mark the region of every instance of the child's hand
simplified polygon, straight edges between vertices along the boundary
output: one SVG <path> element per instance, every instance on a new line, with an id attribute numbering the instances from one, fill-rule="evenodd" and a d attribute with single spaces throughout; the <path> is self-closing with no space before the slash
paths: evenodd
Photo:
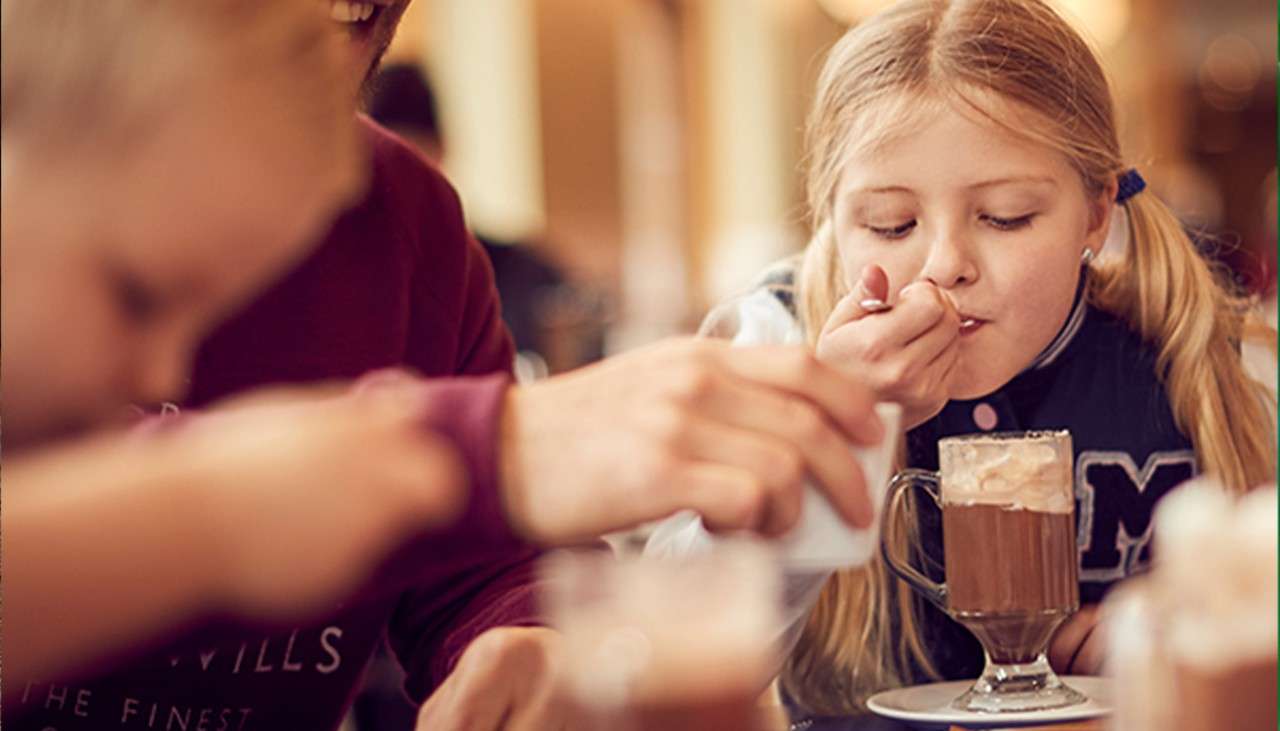
<path id="1" fill-rule="evenodd" d="M 853 291 L 838 303 L 819 337 L 817 352 L 819 359 L 862 377 L 880 400 L 901 403 L 905 428 L 911 428 L 936 415 L 947 402 L 949 377 L 959 355 L 960 318 L 952 302 L 933 283 L 914 282 L 899 291 L 898 302 L 888 307 L 889 283 L 884 271 L 876 265 L 867 265 Z"/>
<path id="2" fill-rule="evenodd" d="M 1097 604 L 1084 606 L 1057 630 L 1051 641 L 1048 655 L 1052 667 L 1059 674 L 1096 675 L 1101 673 L 1105 654 L 1105 640 Z"/>
<path id="3" fill-rule="evenodd" d="M 420 386 L 406 379 L 401 384 L 381 386 L 335 397 L 333 387 L 271 389 L 238 399 L 233 404 L 194 416 L 168 440 L 176 474 L 185 476 L 217 551 L 218 599 L 254 616 L 292 616 L 328 602 L 356 586 L 393 548 L 419 532 L 451 521 L 464 506 L 467 494 L 465 468 L 451 444 L 423 427 Z"/>

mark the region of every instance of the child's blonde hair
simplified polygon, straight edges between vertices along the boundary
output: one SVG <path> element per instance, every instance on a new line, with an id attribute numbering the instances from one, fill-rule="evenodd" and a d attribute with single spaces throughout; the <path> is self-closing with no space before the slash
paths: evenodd
<path id="1" fill-rule="evenodd" d="M 183 105 L 191 93 L 208 93 L 207 82 L 263 83 L 273 102 L 256 111 L 263 115 L 276 115 L 313 140 L 320 164 L 345 167 L 354 184 L 360 151 L 353 118 L 354 96 L 343 66 L 343 47 L 315 0 L 206 0 L 167 2 L 128 0 L 5 0 L 0 11 L 0 121 L 8 154 L 20 146 L 24 152 L 75 159 L 87 154 L 127 155 L 132 146 L 145 139 L 163 122 L 165 110 Z"/>
<path id="2" fill-rule="evenodd" d="M 846 288 L 832 230 L 832 201 L 842 165 L 854 147 L 881 143 L 912 114 L 944 104 L 960 104 L 1014 133 L 1031 138 L 1064 155 L 1073 164 L 1090 196 L 1100 195 L 1128 167 L 1121 156 L 1108 84 L 1096 57 L 1079 35 L 1042 0 L 906 0 L 849 31 L 833 48 L 821 74 L 807 129 L 807 189 L 814 236 L 799 263 L 797 307 L 811 343 Z M 1245 303 L 1222 287 L 1173 214 L 1154 196 L 1145 192 L 1126 201 L 1130 245 L 1122 261 L 1092 266 L 1087 295 L 1093 304 L 1121 318 L 1159 353 L 1157 365 L 1179 428 L 1192 439 L 1200 466 L 1237 491 L 1275 479 L 1275 427 L 1265 391 L 1246 375 L 1240 360 L 1240 343 L 1247 336 L 1276 334 L 1247 317 Z M 845 714 L 859 707 L 870 692 L 908 682 L 915 674 L 938 676 L 917 620 L 918 600 L 876 560 L 866 569 L 838 573 L 828 582 L 782 675 L 782 687 L 804 708 L 818 714 Z M 1044 121 L 1043 129 L 1016 128 L 986 106 L 993 98 L 1034 112 Z M 893 538 L 903 551 L 918 547 L 909 524 Z"/>

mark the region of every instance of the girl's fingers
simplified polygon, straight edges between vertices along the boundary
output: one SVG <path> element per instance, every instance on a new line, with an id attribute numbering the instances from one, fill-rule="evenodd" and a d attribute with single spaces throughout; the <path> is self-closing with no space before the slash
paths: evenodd
<path id="1" fill-rule="evenodd" d="M 909 363 L 925 363 L 924 370 L 929 368 L 950 350 L 956 350 L 960 336 L 958 318 L 951 318 L 955 322 L 947 322 L 946 316 L 922 334 L 906 344 L 897 356 Z"/>
<path id="2" fill-rule="evenodd" d="M 859 280 L 852 289 L 862 304 L 865 311 L 877 311 L 889 308 L 889 283 L 888 276 L 880 266 L 873 264 L 868 264 L 862 270 Z"/>
<path id="3" fill-rule="evenodd" d="M 849 293 L 839 300 L 824 325 L 823 335 L 843 325 L 861 319 L 867 315 L 888 311 L 893 307 L 889 303 L 889 281 L 886 273 L 877 265 L 869 264 L 863 270 L 858 281 L 854 285 Z"/>
<path id="4" fill-rule="evenodd" d="M 882 356 L 903 348 L 917 339 L 927 334 L 941 323 L 945 325 L 945 329 L 959 330 L 959 319 L 954 313 L 954 309 L 942 294 L 935 289 L 930 292 L 909 287 L 903 290 L 901 297 L 891 310 L 873 317 L 860 317 L 833 328 L 823 335 L 835 338 L 852 337 L 863 343 L 871 343 Z M 855 333 L 852 327 L 854 321 L 858 323 Z M 864 346 L 861 351 L 869 351 Z"/>

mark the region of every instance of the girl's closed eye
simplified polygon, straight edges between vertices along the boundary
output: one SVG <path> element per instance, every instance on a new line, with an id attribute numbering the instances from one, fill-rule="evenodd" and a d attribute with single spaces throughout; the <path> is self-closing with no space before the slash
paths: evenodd
<path id="1" fill-rule="evenodd" d="M 916 225 L 916 220 L 912 219 L 900 224 L 879 226 L 879 225 L 866 224 L 866 228 L 877 236 L 887 239 L 901 239 L 908 235 Z"/>
<path id="2" fill-rule="evenodd" d="M 1012 231 L 1027 228 L 1038 214 L 1034 212 L 1014 217 L 1002 217 L 989 214 L 981 214 L 978 218 L 999 231 Z"/>

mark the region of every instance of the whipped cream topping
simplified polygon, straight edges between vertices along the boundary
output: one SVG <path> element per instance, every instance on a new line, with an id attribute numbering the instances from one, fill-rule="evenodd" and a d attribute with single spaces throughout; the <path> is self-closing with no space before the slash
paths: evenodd
<path id="1" fill-rule="evenodd" d="M 942 481 L 942 498 L 945 503 L 968 505 L 991 505 L 1053 513 L 1070 513 L 1073 508 L 1072 465 L 1071 439 L 1066 431 L 1005 435 L 997 434 L 943 439 L 939 444 Z"/>
<path id="2" fill-rule="evenodd" d="M 1238 499 L 1208 478 L 1198 478 L 1170 494 L 1160 503 L 1155 514 L 1156 568 L 1154 575 L 1163 596 L 1168 597 L 1170 650 L 1178 660 L 1210 670 L 1227 667 L 1233 664 L 1276 657 L 1278 633 L 1278 547 L 1277 492 L 1274 486 L 1257 489 Z"/>

